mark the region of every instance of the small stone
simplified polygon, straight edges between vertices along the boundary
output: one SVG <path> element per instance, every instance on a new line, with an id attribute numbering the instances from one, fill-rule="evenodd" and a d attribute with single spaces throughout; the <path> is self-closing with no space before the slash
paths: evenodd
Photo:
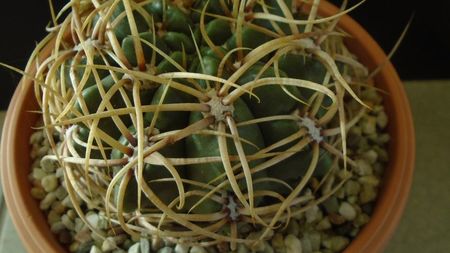
<path id="1" fill-rule="evenodd" d="M 147 238 L 141 237 L 139 241 L 140 243 L 140 250 L 142 253 L 147 252 L 151 252 L 151 248 L 152 249 L 155 251 L 157 250 L 163 246 L 161 243 L 161 246 L 157 249 L 153 249 L 153 244 L 151 245 L 149 240 Z M 154 246 L 158 246 L 160 245 L 156 245 Z M 162 240 L 161 241 L 162 243 Z"/>
<path id="2" fill-rule="evenodd" d="M 40 168 L 34 168 L 32 172 L 32 178 L 37 180 L 41 180 L 45 177 L 47 176 L 47 172 L 46 174 L 45 171 Z"/>
<path id="3" fill-rule="evenodd" d="M 374 164 L 377 160 L 378 159 L 378 155 L 376 151 L 372 149 L 371 149 L 367 151 L 362 154 L 362 158 L 363 158 L 369 162 L 370 164 Z"/>
<path id="4" fill-rule="evenodd" d="M 117 248 L 116 242 L 115 241 L 113 237 L 108 237 L 103 241 L 101 249 L 103 251 L 111 251 Z"/>
<path id="5" fill-rule="evenodd" d="M 90 225 L 94 227 L 94 228 L 98 228 L 99 221 L 99 217 L 98 214 L 94 213 L 90 213 L 86 215 L 86 219 Z"/>
<path id="6" fill-rule="evenodd" d="M 53 192 L 58 186 L 58 180 L 56 176 L 52 174 L 46 176 L 41 179 L 41 184 L 46 192 Z"/>
<path id="7" fill-rule="evenodd" d="M 302 245 L 300 239 L 299 239 L 295 236 L 290 234 L 286 236 L 284 240 L 284 243 L 286 247 L 286 253 L 302 253 Z"/>
<path id="8" fill-rule="evenodd" d="M 140 248 L 140 244 L 138 243 L 133 244 L 128 250 L 128 253 L 141 253 Z"/>
<path id="9" fill-rule="evenodd" d="M 379 179 L 372 175 L 368 175 L 370 176 L 363 176 L 358 179 L 358 183 L 359 182 L 363 185 L 367 185 L 374 186 L 374 187 L 378 186 L 380 182 Z"/>
<path id="10" fill-rule="evenodd" d="M 173 249 L 170 247 L 166 247 L 168 246 L 164 247 L 158 250 L 157 253 L 173 253 Z"/>
<path id="11" fill-rule="evenodd" d="M 189 253 L 208 253 L 205 248 L 204 248 L 200 246 L 194 246 L 190 249 Z"/>
<path id="12" fill-rule="evenodd" d="M 353 225 L 357 227 L 360 227 L 368 223 L 370 219 L 370 217 L 365 213 L 360 213 L 353 222 Z"/>
<path id="13" fill-rule="evenodd" d="M 61 217 L 61 221 L 67 229 L 72 230 L 76 229 L 75 228 L 75 223 L 71 220 L 67 214 L 66 214 Z"/>
<path id="14" fill-rule="evenodd" d="M 291 234 L 298 236 L 299 232 L 300 232 L 300 228 L 298 223 L 295 221 L 297 220 L 291 219 L 286 229 L 286 233 Z"/>
<path id="15" fill-rule="evenodd" d="M 378 147 L 378 148 L 373 149 L 378 153 L 379 161 L 384 162 L 388 162 L 389 160 L 389 155 L 387 151 L 387 150 Z"/>
<path id="16" fill-rule="evenodd" d="M 374 134 L 376 133 L 376 118 L 372 116 L 365 116 L 361 121 L 362 132 L 367 135 Z"/>
<path id="17" fill-rule="evenodd" d="M 345 183 L 344 188 L 345 190 L 347 195 L 350 196 L 357 195 L 359 192 L 361 188 L 360 184 L 357 182 L 353 180 L 349 180 Z"/>
<path id="18" fill-rule="evenodd" d="M 89 253 L 102 253 L 102 252 L 97 246 L 93 245 L 90 250 Z"/>
<path id="19" fill-rule="evenodd" d="M 332 213 L 328 215 L 329 219 L 331 223 L 336 225 L 340 225 L 344 223 L 345 223 L 346 219 L 342 216 L 338 214 L 334 213 Z"/>
<path id="20" fill-rule="evenodd" d="M 59 214 L 53 210 L 52 210 L 48 213 L 47 218 L 47 220 L 50 225 L 54 224 L 56 222 L 61 221 L 61 217 L 60 214 Z"/>
<path id="21" fill-rule="evenodd" d="M 247 237 L 248 240 L 254 240 L 254 242 L 247 245 L 251 250 L 256 252 L 260 252 L 264 251 L 265 245 L 264 246 L 264 241 L 260 239 L 262 231 L 258 231 L 260 232 L 254 232 L 250 233 Z"/>
<path id="22" fill-rule="evenodd" d="M 334 213 L 338 212 L 339 208 L 339 204 L 338 199 L 334 196 L 332 196 L 330 197 L 322 203 L 322 204 L 325 209 L 327 213 Z"/>
<path id="23" fill-rule="evenodd" d="M 83 243 L 87 243 L 92 240 L 91 233 L 88 227 L 86 226 L 85 226 L 81 229 L 79 229 L 74 237 L 75 240 L 80 242 Z"/>
<path id="24" fill-rule="evenodd" d="M 264 250 L 260 252 L 263 253 L 274 253 L 274 250 L 270 244 L 266 241 L 264 241 Z"/>
<path id="25" fill-rule="evenodd" d="M 155 251 L 156 251 L 162 248 L 163 246 L 164 248 L 164 242 L 160 237 L 154 236 L 153 238 L 152 236 L 151 243 L 151 249 Z M 142 249 L 141 250 L 142 252 Z"/>
<path id="26" fill-rule="evenodd" d="M 82 230 L 84 228 L 88 226 L 79 218 L 76 218 L 75 221 L 75 231 L 78 232 Z"/>
<path id="27" fill-rule="evenodd" d="M 68 210 L 66 214 L 67 214 L 68 217 L 72 220 L 74 220 L 77 216 L 76 212 L 74 210 L 70 209 L 71 210 Z"/>
<path id="28" fill-rule="evenodd" d="M 378 126 L 380 129 L 384 129 L 387 125 L 388 123 L 388 119 L 387 115 L 384 111 L 380 111 L 377 116 L 376 118 L 376 122 Z"/>
<path id="29" fill-rule="evenodd" d="M 370 164 L 366 161 L 361 159 L 355 160 L 356 166 L 355 170 L 357 174 L 361 176 L 370 175 L 372 174 L 372 168 Z"/>
<path id="30" fill-rule="evenodd" d="M 237 251 L 235 252 L 240 253 L 249 253 L 249 249 L 244 245 L 246 244 L 241 244 L 243 243 L 237 245 Z"/>
<path id="31" fill-rule="evenodd" d="M 309 237 L 310 236 L 303 236 L 303 238 L 301 238 L 302 252 L 303 253 L 312 253 L 313 251 L 312 245 L 310 240 Z"/>
<path id="32" fill-rule="evenodd" d="M 348 197 L 347 198 L 347 202 L 349 202 L 351 204 L 356 204 L 358 200 L 358 197 L 356 196 L 350 196 Z"/>
<path id="33" fill-rule="evenodd" d="M 31 193 L 32 197 L 38 200 L 41 200 L 45 198 L 46 194 L 46 193 L 43 188 L 38 187 L 34 187 L 31 189 Z"/>
<path id="34" fill-rule="evenodd" d="M 355 210 L 352 205 L 346 202 L 342 202 L 339 208 L 339 214 L 340 214 L 345 218 L 348 220 L 354 220 L 357 214 Z"/>
<path id="35" fill-rule="evenodd" d="M 316 229 L 319 230 L 327 230 L 331 228 L 331 223 L 328 217 L 325 217 L 317 224 Z"/>
<path id="36" fill-rule="evenodd" d="M 316 251 L 320 249 L 321 239 L 322 236 L 321 235 L 319 232 L 313 232 L 315 231 L 308 233 L 307 235 L 311 243 L 311 244 L 313 251 Z"/>
<path id="37" fill-rule="evenodd" d="M 47 159 L 45 156 L 44 158 L 40 160 L 40 165 L 43 170 L 48 173 L 53 173 L 56 169 L 58 166 L 58 162 L 50 159 Z"/>
<path id="38" fill-rule="evenodd" d="M 389 142 L 390 140 L 390 135 L 388 133 L 384 133 L 384 134 L 379 135 L 377 139 L 377 142 L 379 145 L 383 145 Z"/>
<path id="39" fill-rule="evenodd" d="M 305 214 L 306 220 L 307 223 L 311 223 L 318 219 L 319 213 L 319 209 L 317 205 L 315 205 L 306 210 Z"/>
<path id="40" fill-rule="evenodd" d="M 66 190 L 63 186 L 60 186 L 54 191 L 56 196 L 58 200 L 62 201 L 68 194 Z"/>
<path id="41" fill-rule="evenodd" d="M 66 207 L 61 203 L 63 202 L 57 201 L 52 204 L 52 210 L 53 210 L 59 214 L 63 214 L 66 210 Z"/>
<path id="42" fill-rule="evenodd" d="M 63 230 L 65 229 L 65 227 L 63 223 L 61 222 L 56 222 L 52 224 L 51 225 L 51 229 L 52 233 L 57 234 Z"/>
<path id="43" fill-rule="evenodd" d="M 345 237 L 341 236 L 334 236 L 330 238 L 331 242 L 331 248 L 329 249 L 336 251 L 342 251 L 349 243 L 349 239 Z"/>
<path id="44" fill-rule="evenodd" d="M 271 241 L 271 244 L 273 248 L 276 253 L 286 253 L 286 247 L 284 243 L 284 239 L 281 233 L 276 233 L 273 237 Z"/>
<path id="45" fill-rule="evenodd" d="M 76 252 L 78 250 L 80 245 L 79 242 L 74 242 L 70 244 L 69 249 L 70 252 Z"/>
<path id="46" fill-rule="evenodd" d="M 365 204 L 372 201 L 376 199 L 377 194 L 375 189 L 373 186 L 369 185 L 363 185 L 363 186 L 362 190 L 359 195 L 359 199 L 361 204 Z"/>
<path id="47" fill-rule="evenodd" d="M 182 244 L 176 244 L 175 248 L 174 249 L 174 253 L 188 253 L 189 251 L 189 246 Z"/>
<path id="48" fill-rule="evenodd" d="M 53 202 L 57 199 L 54 193 L 53 192 L 49 192 L 45 197 L 40 203 L 40 209 L 42 210 L 46 210 L 50 208 Z"/>
<path id="49" fill-rule="evenodd" d="M 64 172 L 63 168 L 59 168 L 57 169 L 56 170 L 55 176 L 58 178 L 60 178 L 64 177 Z"/>
<path id="50" fill-rule="evenodd" d="M 63 199 L 62 203 L 63 205 L 69 208 L 74 208 L 72 201 L 71 201 L 69 196 L 67 196 Z"/>

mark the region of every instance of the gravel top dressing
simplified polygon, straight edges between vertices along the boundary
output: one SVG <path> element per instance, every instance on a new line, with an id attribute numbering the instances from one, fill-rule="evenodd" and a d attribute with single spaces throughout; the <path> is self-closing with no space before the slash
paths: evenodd
<path id="1" fill-rule="evenodd" d="M 42 113 L 41 127 L 31 137 L 33 168 L 29 178 L 33 185 L 31 195 L 39 200 L 52 231 L 71 252 L 209 252 L 339 252 L 347 247 L 370 218 L 388 159 L 386 148 L 390 138 L 386 131 L 388 121 L 380 91 L 371 80 L 380 69 L 370 72 L 344 44 L 347 34 L 337 26 L 340 17 L 358 5 L 347 8 L 345 0 L 341 12 L 329 17 L 318 17 L 318 0 L 308 7 L 301 1 L 286 0 L 248 1 L 241 0 L 181 1 L 81 0 L 70 2 L 53 20 L 54 27 L 48 29 L 50 33 L 37 47 L 30 60 L 35 60 L 34 91 Z M 50 57 L 41 60 L 38 53 L 50 43 L 54 43 Z"/>

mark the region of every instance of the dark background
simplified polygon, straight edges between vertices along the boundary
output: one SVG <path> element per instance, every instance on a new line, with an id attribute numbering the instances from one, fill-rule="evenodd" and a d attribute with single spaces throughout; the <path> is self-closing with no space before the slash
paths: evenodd
<path id="1" fill-rule="evenodd" d="M 401 34 L 412 14 L 416 13 L 408 33 L 392 60 L 403 80 L 417 79 L 439 79 L 450 78 L 450 26 L 450 4 L 446 0 L 423 1 L 419 4 L 414 1 L 402 0 L 369 0 L 350 14 L 365 27 L 379 43 L 386 52 L 390 51 Z M 30 0 L 28 1 L 9 1 L 0 10 L 1 37 L 0 42 L 0 61 L 23 69 L 29 55 L 37 42 L 45 36 L 45 27 L 51 19 L 47 0 Z M 0 110 L 6 109 L 16 85 L 20 79 L 20 75 L 0 67 Z M 67 1 L 54 1 L 57 10 Z M 332 2 L 339 4 L 342 0 L 332 0 Z M 356 1 L 349 0 L 354 4 Z"/>

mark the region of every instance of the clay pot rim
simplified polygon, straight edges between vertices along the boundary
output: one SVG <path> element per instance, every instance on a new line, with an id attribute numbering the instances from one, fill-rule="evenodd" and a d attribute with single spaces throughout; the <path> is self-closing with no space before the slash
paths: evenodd
<path id="1" fill-rule="evenodd" d="M 379 74 L 389 81 L 389 92 L 395 95 L 395 100 L 390 101 L 396 106 L 389 109 L 394 111 L 395 118 L 390 118 L 397 126 L 392 132 L 396 133 L 395 144 L 395 156 L 387 169 L 392 169 L 390 176 L 384 184 L 383 192 L 379 196 L 375 210 L 368 224 L 364 226 L 356 238 L 350 244 L 344 252 L 382 252 L 397 226 L 405 207 L 412 181 L 415 156 L 415 141 L 412 117 L 408 101 L 400 79 L 391 63 L 387 62 Z M 15 150 L 21 150 L 16 141 L 17 133 L 17 125 L 21 123 L 19 117 L 24 108 L 31 84 L 31 80 L 22 79 L 12 98 L 5 121 L 2 139 L 1 154 L 2 158 L 1 165 L 1 175 L 5 199 L 13 221 L 20 237 L 28 252 L 64 252 L 64 248 L 56 240 L 47 227 L 43 228 L 36 222 L 41 217 L 33 217 L 37 214 L 27 209 L 26 199 L 30 194 L 21 187 L 17 187 L 17 166 Z M 386 55 L 373 39 L 361 26 L 348 16 L 346 15 L 340 19 L 339 26 L 351 34 L 355 40 L 364 42 L 368 58 L 380 64 L 385 61 Z M 330 3 L 322 1 L 318 12 L 325 16 L 335 13 L 338 9 Z M 50 53 L 51 43 L 45 47 L 43 55 Z"/>

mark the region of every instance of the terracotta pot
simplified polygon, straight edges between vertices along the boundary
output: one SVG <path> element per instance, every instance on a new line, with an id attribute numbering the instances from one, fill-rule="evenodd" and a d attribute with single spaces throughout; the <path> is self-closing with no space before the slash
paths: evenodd
<path id="1" fill-rule="evenodd" d="M 388 92 L 384 101 L 387 112 L 390 120 L 388 130 L 392 138 L 389 147 L 390 161 L 385 173 L 380 193 L 371 219 L 347 248 L 344 252 L 381 252 L 387 244 L 399 221 L 406 203 L 412 180 L 415 155 L 415 143 L 412 118 L 409 105 L 401 82 L 393 66 L 388 62 L 374 80 L 378 87 Z M 65 250 L 50 231 L 46 218 L 39 208 L 39 203 L 30 196 L 31 185 L 28 179 L 31 162 L 29 156 L 30 151 L 29 138 L 33 131 L 32 128 L 40 115 L 29 112 L 39 109 L 34 97 L 32 82 L 28 79 L 21 81 L 11 102 L 5 122 L 3 133 L 1 151 L 1 160 L 2 182 L 7 205 L 20 237 L 26 248 L 30 252 L 64 252 Z M 351 51 L 356 54 L 362 63 L 372 69 L 385 62 L 386 56 L 382 50 L 366 31 L 358 24 L 348 16 L 343 16 L 340 21 L 339 26 L 352 35 L 346 42 Z M 324 1 L 320 7 L 320 14 L 327 16 L 336 13 L 339 9 Z M 42 53 L 43 57 L 48 56 L 52 48 L 51 42 Z"/>

